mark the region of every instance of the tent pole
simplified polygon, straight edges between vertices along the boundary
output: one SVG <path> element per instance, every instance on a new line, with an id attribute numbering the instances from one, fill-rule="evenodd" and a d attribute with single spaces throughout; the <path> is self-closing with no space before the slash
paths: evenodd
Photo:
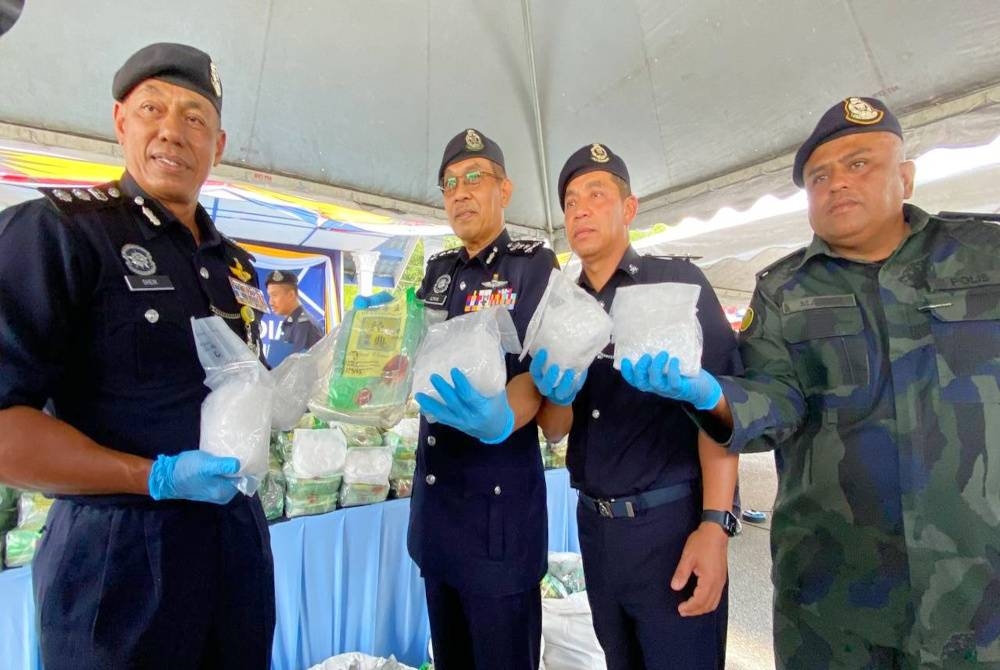
<path id="1" fill-rule="evenodd" d="M 534 45 L 531 21 L 530 0 L 522 0 L 523 15 L 531 88 L 535 126 L 536 142 L 536 147 L 541 175 L 541 187 L 545 211 L 545 218 L 546 232 L 550 245 L 555 246 L 554 231 L 552 222 L 551 201 L 548 183 L 548 174 L 545 145 L 540 106 L 534 54 Z"/>

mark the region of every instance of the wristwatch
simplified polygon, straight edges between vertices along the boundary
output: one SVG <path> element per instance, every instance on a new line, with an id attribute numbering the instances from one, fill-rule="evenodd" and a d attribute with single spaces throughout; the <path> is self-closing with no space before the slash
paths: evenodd
<path id="1" fill-rule="evenodd" d="M 710 522 L 719 524 L 728 536 L 732 537 L 741 533 L 741 522 L 730 511 L 710 510 L 703 510 L 701 520 L 704 522 Z"/>

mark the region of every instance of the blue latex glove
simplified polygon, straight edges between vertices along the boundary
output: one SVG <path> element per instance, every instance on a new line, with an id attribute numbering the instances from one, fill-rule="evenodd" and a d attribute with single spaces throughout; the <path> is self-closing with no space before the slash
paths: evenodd
<path id="1" fill-rule="evenodd" d="M 487 444 L 496 444 L 505 440 L 512 433 L 514 424 L 514 414 L 507 400 L 506 390 L 492 397 L 481 396 L 472 386 L 464 374 L 458 368 L 452 368 L 451 373 L 453 387 L 438 374 L 431 375 L 430 381 L 444 402 L 439 401 L 423 393 L 417 393 L 414 397 L 424 415 L 433 420 L 446 424 L 478 439 Z"/>
<path id="2" fill-rule="evenodd" d="M 378 306 L 391 302 L 393 298 L 392 294 L 388 292 L 382 291 L 369 296 L 356 295 L 353 302 L 353 310 L 360 310 Z"/>
<path id="3" fill-rule="evenodd" d="M 151 469 L 148 481 L 150 495 L 154 500 L 175 499 L 183 499 L 220 504 L 228 503 L 238 491 L 237 486 L 238 478 L 234 477 L 240 466 L 239 460 L 232 457 L 219 457 L 200 450 L 189 450 L 173 456 L 162 455 L 158 456 Z"/>
<path id="4" fill-rule="evenodd" d="M 545 367 L 548 355 L 547 350 L 543 348 L 539 350 L 533 358 L 529 370 L 535 385 L 541 394 L 553 403 L 562 406 L 571 405 L 577 394 L 582 387 L 587 377 L 587 368 L 582 373 L 578 373 L 571 369 L 562 372 L 556 363 Z"/>
<path id="5" fill-rule="evenodd" d="M 623 359 L 621 366 L 622 375 L 628 383 L 642 391 L 654 393 L 663 397 L 689 403 L 699 410 L 712 410 L 722 398 L 722 390 L 717 380 L 703 369 L 694 377 L 682 376 L 679 369 L 679 359 L 671 358 L 666 351 L 658 353 L 654 358 L 645 353 L 634 365 L 630 359 Z"/>

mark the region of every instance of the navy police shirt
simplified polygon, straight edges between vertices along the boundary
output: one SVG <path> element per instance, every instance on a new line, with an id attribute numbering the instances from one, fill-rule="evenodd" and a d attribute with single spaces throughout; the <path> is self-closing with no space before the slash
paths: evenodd
<path id="1" fill-rule="evenodd" d="M 317 324 L 300 304 L 290 315 L 283 320 L 280 341 L 290 344 L 293 352 L 303 351 L 309 348 L 321 339 L 322 334 Z"/>
<path id="2" fill-rule="evenodd" d="M 200 406 L 208 392 L 192 335 L 190 317 L 222 316 L 234 331 L 259 349 L 259 328 L 244 325 L 230 278 L 256 285 L 250 255 L 218 232 L 207 213 L 199 205 L 196 216 L 203 240 L 196 246 L 193 236 L 169 211 L 143 192 L 127 172 L 121 181 L 87 189 L 45 189 L 46 196 L 0 211 L 0 409 L 19 405 L 42 408 L 50 398 L 54 415 L 105 447 L 149 458 L 199 448 Z"/>
<path id="3" fill-rule="evenodd" d="M 536 423 L 532 420 L 500 444 L 490 445 L 440 423 L 431 424 L 421 418 L 408 539 L 409 552 L 426 576 L 445 581 L 457 589 L 491 595 L 520 593 L 537 585 L 546 570 L 547 532 L 546 496 Z M 527 326 L 546 287 L 551 270 L 558 264 L 552 251 L 533 241 L 512 241 L 505 230 L 489 245 L 471 259 L 464 248 L 449 249 L 430 258 L 418 295 L 428 309 L 445 311 L 447 318 L 498 305 L 509 309 L 520 338 L 524 337 Z M 518 361 L 516 355 L 507 355 L 507 380 L 527 371 L 531 360 Z"/>
<path id="4" fill-rule="evenodd" d="M 595 498 L 621 497 L 701 478 L 697 446 L 697 426 L 686 413 L 694 408 L 632 387 L 613 366 L 613 344 L 609 344 L 589 368 L 587 380 L 573 402 L 573 419 L 567 450 L 567 463 L 573 487 Z M 701 285 L 697 314 L 703 333 L 702 367 L 714 375 L 734 374 L 739 366 L 736 339 L 713 289 L 699 268 L 687 260 L 641 256 L 629 247 L 609 280 L 598 293 L 590 285 L 583 272 L 578 283 L 609 311 L 619 286 L 676 281 Z"/>

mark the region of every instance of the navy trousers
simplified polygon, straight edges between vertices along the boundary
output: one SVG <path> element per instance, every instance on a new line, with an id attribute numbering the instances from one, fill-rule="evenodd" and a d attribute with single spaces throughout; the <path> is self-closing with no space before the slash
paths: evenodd
<path id="1" fill-rule="evenodd" d="M 541 622 L 541 600 L 539 587 L 509 596 L 487 596 L 459 591 L 441 581 L 425 578 L 425 584 L 434 656 L 435 670 L 537 670 L 540 658 Z"/>
<path id="2" fill-rule="evenodd" d="M 33 566 L 33 575 L 42 661 L 45 670 L 130 669 L 269 669 L 275 618 L 273 569 L 267 525 L 259 499 L 238 495 L 227 507 L 181 501 L 99 505 L 60 500 L 53 504 Z"/>
<path id="3" fill-rule="evenodd" d="M 727 588 L 717 609 L 711 613 L 695 617 L 682 618 L 677 611 L 679 604 L 690 597 L 696 583 L 694 576 L 684 590 L 675 593 L 669 584 L 688 536 L 700 523 L 700 496 L 695 494 L 674 502 L 640 512 L 633 518 L 607 518 L 579 504 L 577 511 L 579 535 L 588 596 L 597 637 L 605 653 L 608 670 L 722 670 L 725 665 L 725 650 L 728 615 Z"/>

